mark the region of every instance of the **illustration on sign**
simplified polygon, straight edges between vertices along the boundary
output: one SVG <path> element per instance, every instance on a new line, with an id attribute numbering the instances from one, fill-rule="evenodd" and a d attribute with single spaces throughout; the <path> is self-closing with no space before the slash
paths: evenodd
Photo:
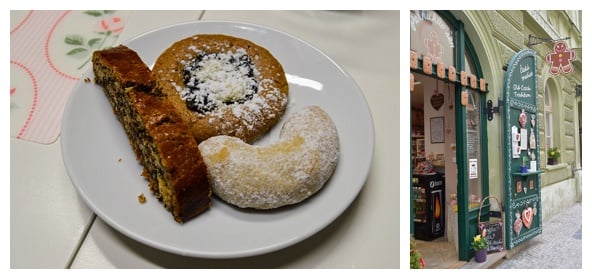
<path id="1" fill-rule="evenodd" d="M 515 215 L 516 216 L 516 220 L 514 221 L 513 228 L 514 233 L 518 236 L 520 233 L 522 229 L 523 225 L 522 218 L 521 220 L 521 216 L 517 211 Z"/>
<path id="2" fill-rule="evenodd" d="M 512 151 L 512 158 L 520 158 L 521 147 L 520 149 L 521 134 L 518 131 L 518 127 L 514 126 L 513 125 L 511 129 L 512 139 L 512 147 L 511 145 Z"/>
<path id="3" fill-rule="evenodd" d="M 524 129 L 520 129 L 520 139 L 521 137 L 520 148 L 522 150 L 527 150 L 528 132 L 528 130 L 523 128 Z"/>
<path id="4" fill-rule="evenodd" d="M 524 129 L 526 127 L 527 115 L 524 109 L 523 108 L 519 116 L 519 121 L 521 129 Z"/>
<path id="5" fill-rule="evenodd" d="M 568 47 L 566 42 L 562 41 L 557 41 L 554 46 L 554 51 L 546 55 L 546 62 L 550 64 L 550 73 L 553 75 L 557 75 L 561 72 L 566 74 L 572 72 L 573 68 L 571 64 L 571 61 L 576 59 L 576 53 Z"/>

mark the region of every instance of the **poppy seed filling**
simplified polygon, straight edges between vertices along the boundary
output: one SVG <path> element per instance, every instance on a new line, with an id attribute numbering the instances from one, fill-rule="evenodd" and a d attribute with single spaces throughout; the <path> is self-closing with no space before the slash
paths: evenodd
<path id="1" fill-rule="evenodd" d="M 233 52 L 231 51 L 216 53 L 209 53 L 202 51 L 198 51 L 194 59 L 184 63 L 183 72 L 183 81 L 186 86 L 179 91 L 180 96 L 185 102 L 188 109 L 203 114 L 213 111 L 224 105 L 241 104 L 252 99 L 254 95 L 258 93 L 258 83 L 257 79 L 259 75 L 250 58 L 244 49 L 238 49 Z"/>

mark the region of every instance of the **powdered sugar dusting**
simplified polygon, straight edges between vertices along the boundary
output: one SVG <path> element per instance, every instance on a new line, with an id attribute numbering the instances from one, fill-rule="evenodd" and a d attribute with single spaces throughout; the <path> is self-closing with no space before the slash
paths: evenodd
<path id="1" fill-rule="evenodd" d="M 232 51 L 210 53 L 196 50 L 193 46 L 189 48 L 198 54 L 194 59 L 188 60 L 184 60 L 182 63 L 184 70 L 183 76 L 185 84 L 178 92 L 189 108 L 195 111 L 202 113 L 214 110 L 226 104 L 242 103 L 250 99 L 257 93 L 259 73 L 255 68 L 246 51 L 242 48 Z"/>
<path id="2" fill-rule="evenodd" d="M 332 174 L 336 166 L 339 155 L 339 140 L 336 128 L 330 117 L 323 110 L 316 106 L 309 106 L 290 116 L 281 128 L 279 142 L 265 146 L 255 146 L 249 145 L 237 138 L 225 136 L 213 137 L 201 143 L 199 147 L 207 167 L 214 193 L 224 200 L 240 207 L 248 207 L 266 209 L 297 203 L 319 191 Z"/>
<path id="3" fill-rule="evenodd" d="M 229 48 L 221 52 L 208 53 L 211 45 L 192 45 L 187 48 L 195 55 L 186 55 L 186 59 L 181 61 L 184 71 L 185 84 L 172 83 L 181 98 L 190 110 L 196 111 L 198 117 L 208 117 L 210 124 L 220 125 L 225 130 L 245 129 L 252 130 L 257 129 L 257 124 L 267 119 L 273 119 L 277 117 L 275 113 L 278 105 L 284 109 L 287 104 L 287 98 L 274 84 L 273 80 L 263 78 L 259 70 L 255 65 L 259 58 L 257 55 L 250 57 L 244 48 L 231 49 Z M 225 121 L 231 116 L 239 121 Z"/>

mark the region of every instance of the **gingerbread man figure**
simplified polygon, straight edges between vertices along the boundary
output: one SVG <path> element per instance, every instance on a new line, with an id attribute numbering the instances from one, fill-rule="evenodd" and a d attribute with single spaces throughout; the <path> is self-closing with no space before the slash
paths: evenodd
<path id="1" fill-rule="evenodd" d="M 428 54 L 432 56 L 436 61 L 437 63 L 440 59 L 442 54 L 442 48 L 434 31 L 430 31 L 429 38 L 425 38 L 424 40 L 424 44 L 427 49 Z"/>
<path id="2" fill-rule="evenodd" d="M 554 75 L 558 75 L 560 71 L 566 74 L 572 72 L 573 69 L 571 64 L 571 60 L 573 60 L 577 57 L 575 51 L 569 49 L 567 45 L 564 41 L 558 41 L 554 46 L 554 52 L 547 54 L 546 58 L 546 62 L 550 64 L 550 73 Z"/>

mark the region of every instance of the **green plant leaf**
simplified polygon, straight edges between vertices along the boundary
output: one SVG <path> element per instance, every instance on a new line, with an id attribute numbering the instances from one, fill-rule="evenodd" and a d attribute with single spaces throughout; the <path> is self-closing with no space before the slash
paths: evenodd
<path id="1" fill-rule="evenodd" d="M 83 45 L 84 40 L 82 36 L 78 35 L 69 35 L 67 36 L 66 36 L 64 41 L 66 44 L 73 45 Z"/>
<path id="2" fill-rule="evenodd" d="M 92 38 L 94 39 L 89 40 L 87 44 L 88 44 L 88 46 L 94 49 L 98 48 L 98 46 L 99 46 L 102 39 L 100 38 Z"/>
<path id="3" fill-rule="evenodd" d="M 75 48 L 71 50 L 66 54 L 70 56 L 71 56 L 83 53 L 83 52 L 87 52 L 89 51 L 85 48 Z"/>
<path id="4" fill-rule="evenodd" d="M 92 11 L 84 11 L 85 14 L 97 17 L 99 17 L 103 15 L 103 13 L 99 11 L 94 11 L 90 10 Z"/>
<path id="5" fill-rule="evenodd" d="M 116 12 L 113 10 L 104 10 L 103 13 L 106 14 L 112 14 Z"/>

